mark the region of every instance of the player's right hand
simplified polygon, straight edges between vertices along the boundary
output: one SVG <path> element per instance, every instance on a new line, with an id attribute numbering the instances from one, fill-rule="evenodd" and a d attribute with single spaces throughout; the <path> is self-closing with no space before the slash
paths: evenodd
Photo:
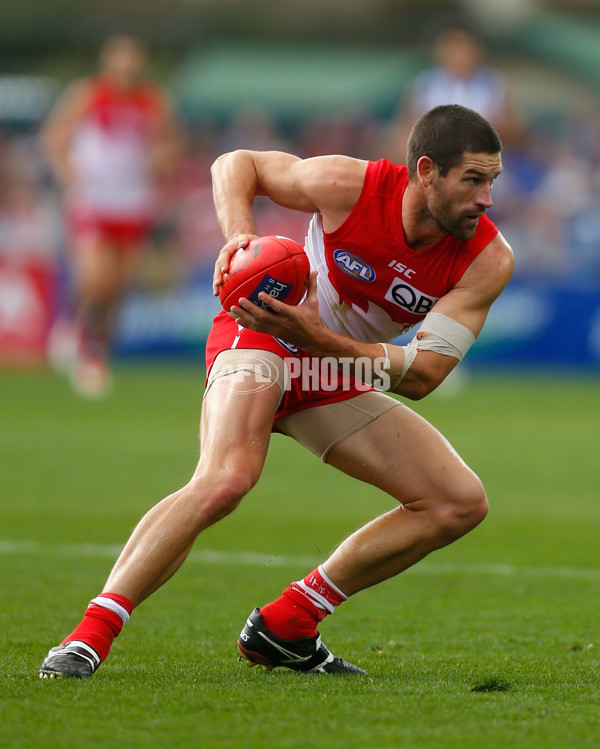
<path id="1" fill-rule="evenodd" d="M 223 282 L 223 275 L 228 270 L 232 256 L 236 253 L 238 249 L 246 247 L 252 241 L 258 237 L 258 235 L 252 234 L 240 234 L 228 241 L 222 248 L 216 261 L 213 277 L 213 295 L 218 296 L 220 287 Z"/>

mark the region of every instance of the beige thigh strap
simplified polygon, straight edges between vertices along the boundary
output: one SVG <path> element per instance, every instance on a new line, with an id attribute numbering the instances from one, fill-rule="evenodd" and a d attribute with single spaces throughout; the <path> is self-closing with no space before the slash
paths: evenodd
<path id="1" fill-rule="evenodd" d="M 283 395 L 287 371 L 283 358 L 272 352 L 259 349 L 227 349 L 218 354 L 211 368 L 204 393 L 205 397 L 211 386 L 222 377 L 234 374 L 239 382 L 247 385 L 249 390 L 253 391 L 270 386 L 273 382 L 277 384 Z"/>
<path id="2" fill-rule="evenodd" d="M 383 393 L 376 391 L 368 391 L 350 399 L 330 404 L 305 409 L 277 419 L 276 426 L 283 433 L 292 437 L 326 462 L 328 453 L 332 448 L 391 408 L 402 405 L 399 401 Z"/>

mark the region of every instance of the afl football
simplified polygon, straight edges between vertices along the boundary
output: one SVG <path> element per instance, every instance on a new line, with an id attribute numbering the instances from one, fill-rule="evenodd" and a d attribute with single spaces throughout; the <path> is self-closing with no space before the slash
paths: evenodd
<path id="1" fill-rule="evenodd" d="M 229 269 L 224 275 L 219 294 L 222 305 L 227 312 L 243 297 L 260 306 L 266 308 L 257 295 L 262 291 L 285 304 L 296 305 L 301 301 L 307 289 L 310 268 L 308 259 L 301 245 L 286 237 L 275 235 L 270 235 L 253 239 L 246 248 L 241 248 L 232 256 Z"/>

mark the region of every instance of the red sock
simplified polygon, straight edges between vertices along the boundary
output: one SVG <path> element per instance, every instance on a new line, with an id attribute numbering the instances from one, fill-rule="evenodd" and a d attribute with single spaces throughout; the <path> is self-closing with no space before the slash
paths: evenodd
<path id="1" fill-rule="evenodd" d="M 127 622 L 134 606 L 133 602 L 125 596 L 111 593 L 103 593 L 91 601 L 80 624 L 65 638 L 61 644 L 75 640 L 84 642 L 95 650 L 100 657 L 101 661 L 105 660 L 110 650 L 113 641 L 120 633 L 123 627 Z"/>
<path id="2" fill-rule="evenodd" d="M 284 639 L 295 639 L 305 637 L 312 637 L 316 635 L 318 624 L 339 605 L 347 598 L 326 575 L 321 565 L 302 580 L 292 583 L 277 600 L 259 609 L 266 625 L 273 634 Z"/>

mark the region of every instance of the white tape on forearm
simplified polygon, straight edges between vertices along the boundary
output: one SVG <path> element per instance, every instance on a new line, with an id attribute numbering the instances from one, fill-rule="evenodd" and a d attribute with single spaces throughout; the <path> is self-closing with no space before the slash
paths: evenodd
<path id="1" fill-rule="evenodd" d="M 416 336 L 406 346 L 391 346 L 391 352 L 386 343 L 379 344 L 383 347 L 385 358 L 384 370 L 389 374 L 391 380 L 390 391 L 394 389 L 403 379 L 416 358 L 418 351 L 430 351 L 457 358 L 460 362 L 476 339 L 471 330 L 452 319 L 440 313 L 430 312 L 424 319 L 418 331 L 428 334 L 419 340 Z M 403 356 L 402 362 L 399 361 L 401 351 Z"/>
<path id="2" fill-rule="evenodd" d="M 428 333 L 417 341 L 417 349 L 430 351 L 457 358 L 460 362 L 464 357 L 476 339 L 471 330 L 451 318 L 436 312 L 429 312 L 420 326 L 419 333 Z"/>
<path id="3" fill-rule="evenodd" d="M 404 361 L 398 382 L 399 382 L 403 379 L 411 365 L 412 365 L 417 355 L 417 347 L 418 349 L 416 338 L 414 338 L 405 346 L 401 347 L 404 352 Z"/>
<path id="4" fill-rule="evenodd" d="M 389 374 L 391 383 L 390 384 L 389 390 L 393 390 L 402 380 L 416 357 L 417 353 L 416 339 L 413 339 L 407 346 L 392 346 L 392 356 L 390 356 L 390 351 L 387 344 L 383 343 L 379 344 L 384 348 L 385 360 L 384 370 Z M 402 362 L 398 361 L 402 352 Z"/>
<path id="5" fill-rule="evenodd" d="M 381 342 L 380 345 L 382 346 L 384 353 L 384 358 L 385 356 L 383 368 L 386 372 L 389 372 L 390 366 L 391 366 L 388 347 L 386 343 Z"/>

